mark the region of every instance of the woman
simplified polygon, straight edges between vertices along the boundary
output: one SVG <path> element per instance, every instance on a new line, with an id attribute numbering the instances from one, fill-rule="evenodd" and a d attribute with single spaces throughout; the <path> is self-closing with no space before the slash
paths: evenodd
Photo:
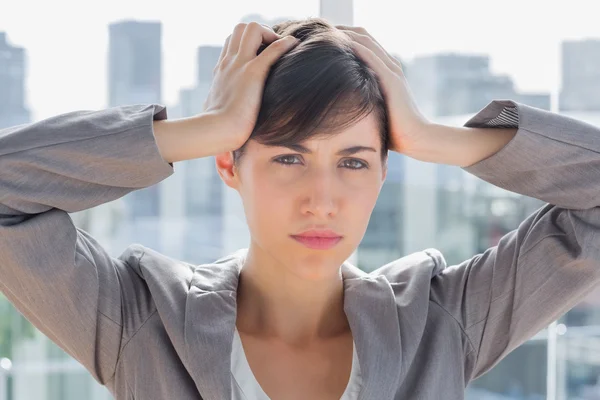
<path id="1" fill-rule="evenodd" d="M 431 124 L 415 107 L 400 65 L 364 29 L 331 25 L 320 18 L 282 23 L 272 29 L 255 23 L 238 25 L 226 42 L 214 73 L 214 82 L 203 112 L 192 118 L 167 120 L 163 106 L 126 106 L 100 111 L 76 112 L 0 131 L 0 287 L 9 300 L 38 328 L 80 362 L 118 399 L 462 399 L 468 382 L 486 372 L 511 351 L 575 305 L 600 282 L 599 210 L 600 130 L 582 122 L 509 101 L 493 101 L 461 128 Z M 368 275 L 345 261 L 360 243 L 385 177 L 388 149 L 424 161 L 456 165 L 500 187 L 548 202 L 500 241 L 499 245 L 449 268 L 441 253 L 432 248 L 395 260 Z M 196 266 L 171 258 L 135 243 L 112 259 L 95 239 L 75 226 L 67 213 L 90 208 L 152 185 L 173 174 L 175 162 L 214 155 L 221 179 L 241 195 L 251 235 L 250 245 L 211 264 Z"/>

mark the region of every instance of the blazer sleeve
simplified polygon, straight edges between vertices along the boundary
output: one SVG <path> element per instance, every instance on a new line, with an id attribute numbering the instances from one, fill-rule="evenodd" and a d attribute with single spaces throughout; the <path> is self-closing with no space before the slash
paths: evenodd
<path id="1" fill-rule="evenodd" d="M 446 267 L 432 280 L 431 300 L 441 305 L 460 325 L 469 342 L 465 364 L 466 378 L 471 381 L 489 370 L 514 349 L 572 308 L 600 283 L 600 129 L 578 120 L 507 100 L 492 101 L 464 125 L 471 127 L 518 127 L 516 136 L 497 153 L 463 169 L 498 187 L 544 201 L 546 204 L 529 216 L 514 230 L 503 236 L 497 245 L 457 265 Z M 446 264 L 440 252 L 432 255 L 436 262 Z"/>
<path id="2" fill-rule="evenodd" d="M 166 118 L 166 109 L 158 105 L 133 105 L 94 111 L 73 112 L 32 123 L 0 130 L 0 290 L 17 309 L 42 332 L 88 369 L 97 381 L 104 384 L 113 377 L 123 338 L 123 327 L 127 319 L 137 317 L 128 313 L 123 300 L 136 292 L 133 270 L 127 266 L 141 255 L 132 252 L 113 259 L 91 235 L 75 227 L 68 213 L 84 210 L 119 198 L 132 191 L 155 184 L 174 173 L 173 166 L 162 159 L 155 141 L 152 121 Z"/>

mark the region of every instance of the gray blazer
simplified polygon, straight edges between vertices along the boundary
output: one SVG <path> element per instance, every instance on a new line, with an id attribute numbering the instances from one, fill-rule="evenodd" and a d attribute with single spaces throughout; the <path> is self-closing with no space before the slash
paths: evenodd
<path id="1" fill-rule="evenodd" d="M 193 399 L 216 400 L 230 399 L 230 355 L 236 317 L 236 291 L 239 269 L 247 249 L 242 249 L 208 265 L 192 265 L 168 257 L 142 245 L 132 244 L 117 258 L 111 258 L 95 239 L 74 225 L 68 213 L 87 209 L 119 198 L 132 191 L 153 185 L 174 173 L 173 166 L 161 158 L 153 135 L 152 120 L 166 118 L 166 110 L 160 105 L 134 105 L 99 111 L 76 112 L 0 131 L 0 290 L 32 323 L 78 361 L 118 399 Z M 600 282 L 600 129 L 586 123 L 509 101 L 494 101 L 465 124 L 469 126 L 518 126 L 517 136 L 496 154 L 464 170 L 502 188 L 548 202 L 492 248 L 457 265 L 447 266 L 443 255 L 433 247 L 398 259 L 368 274 L 347 263 L 342 265 L 345 293 L 345 310 L 353 333 L 364 381 L 360 399 L 463 399 L 466 385 L 493 367 L 500 359 L 574 306 Z"/>

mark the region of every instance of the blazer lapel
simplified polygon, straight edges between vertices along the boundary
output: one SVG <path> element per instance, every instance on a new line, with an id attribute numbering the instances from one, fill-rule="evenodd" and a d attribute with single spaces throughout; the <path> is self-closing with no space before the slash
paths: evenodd
<path id="1" fill-rule="evenodd" d="M 342 267 L 342 275 L 344 279 L 344 309 L 346 313 L 356 346 L 362 378 L 362 388 L 358 399 L 364 400 L 371 399 L 392 399 L 400 383 L 402 374 L 402 356 L 401 339 L 397 307 L 391 286 L 385 276 L 371 276 L 347 262 Z"/>
<path id="2" fill-rule="evenodd" d="M 236 301 L 236 296 L 239 273 L 245 254 L 244 248 L 225 258 L 219 260 L 212 264 L 199 266 L 195 271 L 187 299 L 185 327 L 186 366 L 204 400 L 231 400 L 231 352 L 237 312 Z"/>

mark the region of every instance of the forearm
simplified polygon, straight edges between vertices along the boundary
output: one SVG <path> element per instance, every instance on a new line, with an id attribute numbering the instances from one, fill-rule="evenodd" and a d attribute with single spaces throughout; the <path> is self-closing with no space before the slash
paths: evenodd
<path id="1" fill-rule="evenodd" d="M 0 130 L 0 226 L 14 224 L 24 216 L 45 213 L 55 208 L 69 212 L 82 211 L 118 199 L 133 191 L 151 186 L 165 179 L 174 172 L 173 167 L 165 163 L 158 151 L 151 129 L 151 121 L 165 117 L 164 107 L 157 105 L 131 105 L 95 111 L 81 111 L 66 113 L 29 124 L 25 124 Z"/>
<path id="2" fill-rule="evenodd" d="M 429 124 L 419 136 L 418 142 L 411 146 L 407 146 L 404 152 L 408 156 L 421 161 L 465 167 L 470 166 L 493 155 L 505 146 L 516 134 L 517 128 L 479 128 L 453 127 L 436 124 Z"/>
<path id="3" fill-rule="evenodd" d="M 203 113 L 193 117 L 169 120 L 167 119 L 153 122 L 154 133 L 159 151 L 164 160 L 170 163 L 199 158 L 215 155 L 224 152 L 234 150 L 235 148 L 223 123 L 224 119 L 215 114 L 207 113 Z"/>

